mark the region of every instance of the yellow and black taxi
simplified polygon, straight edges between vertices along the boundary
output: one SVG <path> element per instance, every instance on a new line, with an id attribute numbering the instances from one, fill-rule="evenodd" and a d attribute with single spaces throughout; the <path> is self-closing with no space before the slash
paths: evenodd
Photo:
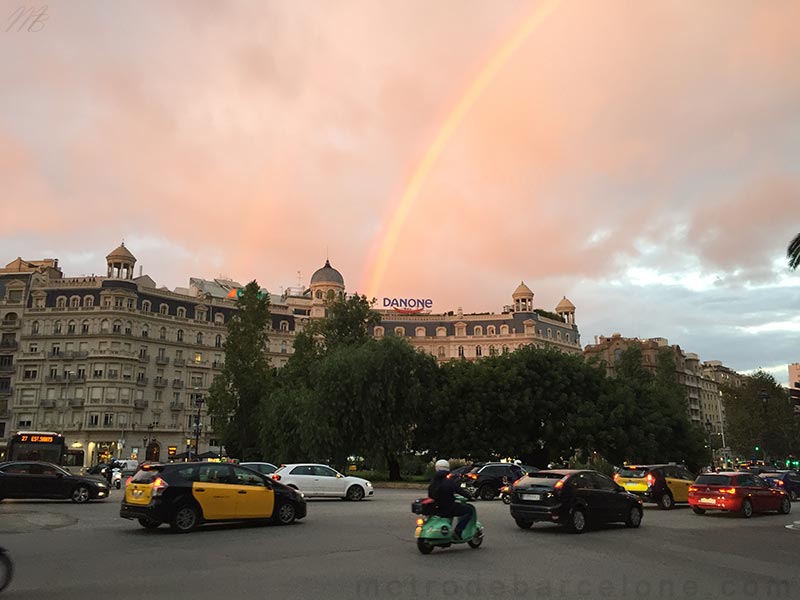
<path id="1" fill-rule="evenodd" d="M 683 466 L 674 464 L 656 464 L 654 465 L 629 465 L 622 467 L 614 477 L 615 481 L 627 491 L 641 497 L 646 501 L 658 504 L 660 508 L 667 510 L 672 509 L 676 502 L 687 503 L 689 487 L 694 483 L 695 476 Z"/>
<path id="2" fill-rule="evenodd" d="M 268 520 L 281 525 L 287 525 L 306 516 L 306 502 L 303 494 L 250 469 L 235 464 L 200 462 L 192 463 L 150 464 L 143 467 L 127 482 L 119 516 L 128 519 L 136 519 L 145 528 L 154 529 L 167 522 L 173 531 L 185 533 L 194 530 L 200 523 L 215 521 Z"/>

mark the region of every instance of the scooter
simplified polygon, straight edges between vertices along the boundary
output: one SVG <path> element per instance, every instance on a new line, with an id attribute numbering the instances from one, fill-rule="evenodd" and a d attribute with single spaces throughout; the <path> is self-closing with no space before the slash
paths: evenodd
<path id="1" fill-rule="evenodd" d="M 412 503 L 412 512 L 422 515 L 416 520 L 415 536 L 418 549 L 424 555 L 430 554 L 436 546 L 444 548 L 452 545 L 466 542 L 471 548 L 476 549 L 480 547 L 483 541 L 484 534 L 482 525 L 477 519 L 477 514 L 473 507 L 471 518 L 459 539 L 454 536 L 455 529 L 453 523 L 453 519 L 432 514 L 434 507 L 433 499 L 428 498 Z M 462 504 L 466 504 L 466 499 L 457 496 L 456 501 Z"/>
<path id="2" fill-rule="evenodd" d="M 11 581 L 13 574 L 13 564 L 5 548 L 0 547 L 0 592 L 6 588 Z"/>
<path id="3" fill-rule="evenodd" d="M 504 504 L 511 504 L 512 500 L 511 495 L 511 489 L 512 487 L 509 483 L 500 488 L 500 497 Z"/>

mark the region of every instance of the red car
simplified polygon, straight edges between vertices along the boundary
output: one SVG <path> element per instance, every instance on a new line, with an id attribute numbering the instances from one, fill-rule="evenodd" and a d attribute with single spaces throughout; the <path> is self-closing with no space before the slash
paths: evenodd
<path id="1" fill-rule="evenodd" d="M 698 477 L 688 491 L 688 501 L 694 512 L 701 515 L 708 510 L 720 510 L 740 513 L 743 517 L 748 518 L 755 512 L 763 512 L 776 511 L 782 514 L 788 514 L 791 510 L 791 500 L 783 490 L 773 488 L 762 478 L 754 474 L 739 472 L 725 472 L 717 474 L 703 474 Z"/>

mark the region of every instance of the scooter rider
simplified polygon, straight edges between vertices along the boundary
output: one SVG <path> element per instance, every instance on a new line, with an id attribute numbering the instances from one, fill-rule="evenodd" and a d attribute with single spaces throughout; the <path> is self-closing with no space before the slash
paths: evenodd
<path id="1" fill-rule="evenodd" d="M 428 488 L 428 495 L 436 501 L 436 514 L 446 518 L 459 517 L 454 533 L 456 539 L 461 539 L 461 535 L 476 511 L 473 506 L 456 502 L 455 497 L 456 493 L 472 500 L 471 494 L 460 487 L 457 478 L 450 477 L 450 466 L 448 460 L 440 459 L 435 464 L 435 474 Z"/>

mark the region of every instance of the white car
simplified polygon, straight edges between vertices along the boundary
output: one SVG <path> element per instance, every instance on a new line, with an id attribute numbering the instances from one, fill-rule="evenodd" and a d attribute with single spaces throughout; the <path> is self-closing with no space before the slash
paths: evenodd
<path id="1" fill-rule="evenodd" d="M 244 462 L 242 463 L 238 463 L 242 466 L 247 467 L 260 473 L 269 476 L 277 470 L 277 466 L 267 462 Z"/>
<path id="2" fill-rule="evenodd" d="M 373 496 L 374 490 L 371 482 L 362 478 L 344 475 L 326 465 L 308 463 L 283 465 L 272 475 L 273 479 L 288 486 L 299 490 L 307 497 L 339 497 L 354 501 Z"/>

